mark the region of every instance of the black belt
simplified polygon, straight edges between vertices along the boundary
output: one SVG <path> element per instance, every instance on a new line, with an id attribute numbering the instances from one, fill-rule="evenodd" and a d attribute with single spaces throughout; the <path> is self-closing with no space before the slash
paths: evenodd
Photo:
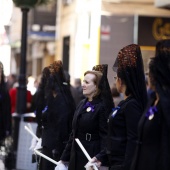
<path id="1" fill-rule="evenodd" d="M 97 134 L 83 133 L 79 133 L 76 135 L 76 139 L 77 138 L 81 140 L 92 141 L 101 139 L 100 138 L 98 134 Z"/>

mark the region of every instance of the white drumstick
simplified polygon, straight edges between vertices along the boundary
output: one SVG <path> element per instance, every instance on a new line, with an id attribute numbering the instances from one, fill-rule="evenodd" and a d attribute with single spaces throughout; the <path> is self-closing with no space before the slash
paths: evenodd
<path id="1" fill-rule="evenodd" d="M 25 128 L 37 141 L 41 140 L 26 126 L 25 126 Z"/>
<path id="2" fill-rule="evenodd" d="M 85 149 L 84 146 L 83 146 L 78 138 L 75 139 L 81 149 L 85 155 L 89 162 L 90 160 L 91 162 L 91 158 Z M 95 166 L 97 165 L 93 165 L 93 168 L 96 170 L 97 170 L 99 169 Z"/>
<path id="3" fill-rule="evenodd" d="M 47 156 L 39 152 L 38 150 L 34 149 L 35 153 L 42 157 L 55 164 L 58 165 L 59 163 Z"/>
<path id="4" fill-rule="evenodd" d="M 28 126 L 31 131 L 34 132 L 30 123 L 27 123 Z"/>

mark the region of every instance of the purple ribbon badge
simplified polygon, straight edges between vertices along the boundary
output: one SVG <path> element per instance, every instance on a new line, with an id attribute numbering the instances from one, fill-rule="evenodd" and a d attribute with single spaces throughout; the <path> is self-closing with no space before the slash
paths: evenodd
<path id="1" fill-rule="evenodd" d="M 156 107 L 157 106 L 152 106 L 154 107 L 150 107 L 145 116 L 150 120 L 152 120 L 154 116 L 154 114 L 158 111 Z"/>
<path id="2" fill-rule="evenodd" d="M 96 107 L 89 102 L 86 102 L 86 103 L 83 108 L 86 108 L 86 111 L 89 112 L 91 111 L 94 112 L 94 108 Z"/>

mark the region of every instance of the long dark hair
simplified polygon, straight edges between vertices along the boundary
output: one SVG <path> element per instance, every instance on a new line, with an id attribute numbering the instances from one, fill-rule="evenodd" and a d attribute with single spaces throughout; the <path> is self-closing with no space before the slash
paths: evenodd
<path id="1" fill-rule="evenodd" d="M 155 86 L 156 86 L 156 90 L 161 96 L 162 90 L 168 92 L 170 89 L 170 41 L 169 39 L 167 40 L 162 40 L 160 41 L 156 44 L 156 48 L 155 57 L 151 59 L 149 66 L 150 73 L 154 80 Z"/>
<path id="2" fill-rule="evenodd" d="M 111 109 L 115 106 L 114 103 L 112 96 L 110 87 L 107 76 L 108 69 L 108 65 L 106 64 L 100 64 L 102 65 L 97 65 L 92 68 L 92 70 L 101 71 L 103 75 L 102 76 L 98 86 L 101 91 L 101 97 L 106 108 L 106 113 L 110 114 L 109 113 L 113 110 Z"/>
<path id="3" fill-rule="evenodd" d="M 46 87 L 46 95 L 47 97 L 53 93 L 51 92 L 56 92 L 58 94 L 62 95 L 65 101 L 68 108 L 70 108 L 70 112 L 73 114 L 75 110 L 75 103 L 73 97 L 71 93 L 70 86 L 66 80 L 63 68 L 63 65 L 61 61 L 60 60 L 56 60 L 58 61 L 54 61 L 49 67 L 50 73 Z"/>
<path id="4" fill-rule="evenodd" d="M 39 126 L 41 126 L 41 117 L 42 111 L 44 108 L 46 101 L 46 90 L 47 86 L 46 86 L 50 75 L 50 71 L 48 67 L 45 67 L 42 72 L 41 77 L 40 83 L 38 87 L 37 93 L 36 104 L 36 119 Z"/>
<path id="5" fill-rule="evenodd" d="M 139 46 L 135 44 L 132 44 L 125 47 L 119 51 L 118 56 L 113 67 L 114 72 L 116 69 L 117 73 L 117 76 L 123 81 L 126 86 L 126 89 L 125 94 L 128 95 L 126 96 L 131 95 L 138 100 L 139 104 L 140 102 L 143 109 L 143 111 L 146 107 L 147 103 L 147 93 L 146 88 L 144 71 L 143 62 L 141 51 Z"/>

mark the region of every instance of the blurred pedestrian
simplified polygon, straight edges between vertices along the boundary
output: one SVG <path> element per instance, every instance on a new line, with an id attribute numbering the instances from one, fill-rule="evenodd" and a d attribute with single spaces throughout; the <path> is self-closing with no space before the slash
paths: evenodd
<path id="1" fill-rule="evenodd" d="M 76 78 L 74 84 L 74 86 L 78 94 L 77 98 L 76 101 L 77 99 L 77 104 L 86 97 L 83 95 L 83 92 L 81 80 L 80 78 Z"/>
<path id="2" fill-rule="evenodd" d="M 17 94 L 19 83 L 17 82 L 15 82 L 13 86 L 9 91 L 11 103 L 11 114 L 12 114 L 16 112 L 17 102 Z M 26 113 L 29 113 L 31 111 L 31 107 L 32 97 L 31 92 L 28 90 L 26 90 Z"/>
<path id="3" fill-rule="evenodd" d="M 168 40 L 163 40 L 159 41 L 156 45 L 156 50 L 155 57 L 150 60 L 149 67 L 149 81 L 151 89 L 156 92 L 156 98 L 152 98 L 149 103 L 147 108 L 142 117 L 139 123 L 138 146 L 135 155 L 131 170 L 170 170 L 170 39 L 166 39 Z"/>
<path id="4" fill-rule="evenodd" d="M 71 93 L 75 102 L 76 106 L 78 106 L 79 102 L 83 99 L 85 98 L 81 89 L 80 91 L 78 87 L 78 89 L 71 85 L 70 82 L 70 74 L 66 71 L 64 71 L 65 76 L 66 80 L 66 83 L 67 81 L 69 88 L 70 86 Z"/>
<path id="5" fill-rule="evenodd" d="M 108 156 L 110 165 L 110 170 L 129 170 L 136 145 L 137 145 L 137 128 L 139 120 L 146 106 L 147 98 L 147 94 L 146 89 L 143 62 L 140 47 L 134 44 L 131 44 L 121 49 L 118 54 L 117 58 L 113 67 L 113 70 L 117 72 L 117 76 L 115 77 L 116 81 L 116 87 L 119 93 L 123 93 L 124 99 L 114 109 L 110 115 L 108 124 L 109 128 L 108 132 L 107 151 Z"/>
<path id="6" fill-rule="evenodd" d="M 81 78 L 80 80 L 80 78 L 76 78 L 74 81 L 74 87 L 78 89 L 82 90 Z"/>
<path id="7" fill-rule="evenodd" d="M 106 80 L 108 77 L 102 78 L 102 77 L 107 75 L 103 75 L 101 71 L 91 70 L 93 71 L 86 71 L 84 74 L 84 79 L 82 84 L 83 94 L 87 97 L 81 101 L 78 106 L 75 112 L 73 120 L 72 128 L 72 132 L 70 138 L 64 151 L 61 157 L 61 163 L 66 164 L 64 163 L 69 162 L 68 170 L 82 170 L 88 161 L 84 154 L 80 148 L 77 144 L 74 139 L 77 138 L 79 139 L 91 157 L 95 157 L 96 160 L 98 160 L 98 164 L 106 165 L 107 163 L 104 157 L 102 157 L 105 145 L 107 133 L 107 120 L 109 112 L 105 106 L 105 102 L 103 102 L 102 97 L 103 91 L 107 91 L 101 85 L 101 80 Z"/>
<path id="8" fill-rule="evenodd" d="M 16 74 L 9 74 L 11 75 L 7 76 L 7 81 L 6 82 L 8 91 L 9 90 L 14 87 L 12 86 L 17 82 L 17 78 Z"/>
<path id="9" fill-rule="evenodd" d="M 57 161 L 59 161 L 61 155 L 69 138 L 69 136 L 71 132 L 71 125 L 73 116 L 75 109 L 75 105 L 69 87 L 66 82 L 64 74 L 62 62 L 58 60 L 54 62 L 48 67 L 46 81 L 44 85 L 45 87 L 44 95 L 42 94 L 42 99 L 43 101 L 42 106 L 44 106 L 42 110 L 40 111 L 39 109 L 39 114 L 37 115 L 39 120 L 37 121 L 39 122 L 41 127 L 42 127 L 42 153 L 51 158 Z M 54 170 L 54 164 L 43 158 L 41 158 L 40 166 L 39 170 Z M 38 98 L 38 100 L 41 100 L 41 98 Z"/>

